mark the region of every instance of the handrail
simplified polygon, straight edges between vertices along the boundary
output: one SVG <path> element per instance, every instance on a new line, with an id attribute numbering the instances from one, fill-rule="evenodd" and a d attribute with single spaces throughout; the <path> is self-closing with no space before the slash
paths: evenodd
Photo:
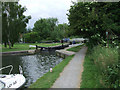
<path id="1" fill-rule="evenodd" d="M 1 68 L 0 67 L 0 71 L 7 68 L 11 67 L 9 74 L 10 75 L 13 69 L 13 66 L 12 65 L 8 65 L 8 66 Z"/>
<path id="2" fill-rule="evenodd" d="M 23 71 L 21 66 L 19 64 L 19 70 L 20 74 L 23 74 Z"/>

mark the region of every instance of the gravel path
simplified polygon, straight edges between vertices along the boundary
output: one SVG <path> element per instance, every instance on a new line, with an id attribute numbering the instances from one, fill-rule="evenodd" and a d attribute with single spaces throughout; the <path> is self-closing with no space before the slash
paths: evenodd
<path id="1" fill-rule="evenodd" d="M 55 82 L 52 87 L 53 88 L 80 88 L 81 76 L 81 74 L 83 70 L 83 63 L 86 51 L 87 51 L 87 47 L 83 47 L 79 52 L 77 52 L 73 58 L 69 63 L 64 69 L 60 75 L 60 76 Z"/>

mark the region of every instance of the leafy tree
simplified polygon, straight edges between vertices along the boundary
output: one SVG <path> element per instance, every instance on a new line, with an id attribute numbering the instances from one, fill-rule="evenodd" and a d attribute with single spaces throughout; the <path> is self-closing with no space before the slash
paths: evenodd
<path id="1" fill-rule="evenodd" d="M 0 44 L 2 44 L 2 35 L 1 37 L 2 33 L 2 29 L 1 31 L 2 27 L 2 3 L 0 1 Z"/>
<path id="2" fill-rule="evenodd" d="M 52 30 L 53 32 L 55 28 L 55 26 L 56 26 L 58 21 L 57 18 L 51 18 L 45 19 L 41 18 L 41 19 L 35 22 L 34 26 L 33 31 L 38 32 L 38 33 L 42 40 L 44 40 L 48 38 L 50 38 Z"/>
<path id="3" fill-rule="evenodd" d="M 65 23 L 62 24 L 58 24 L 58 30 L 61 31 L 62 36 L 63 34 L 62 38 L 65 37 L 63 38 L 68 37 L 68 25 Z"/>
<path id="4" fill-rule="evenodd" d="M 25 40 L 25 42 L 32 43 L 39 42 L 40 38 L 41 37 L 39 37 L 37 32 L 32 32 L 24 34 L 24 36 L 23 36 Z"/>
<path id="5" fill-rule="evenodd" d="M 59 25 L 55 27 L 54 31 L 51 32 L 51 34 L 50 39 L 56 41 L 58 41 L 64 38 L 64 32 L 63 28 L 60 28 Z M 60 25 L 62 25 L 61 23 Z"/>
<path id="6" fill-rule="evenodd" d="M 12 44 L 12 47 L 14 43 L 18 41 L 20 34 L 24 32 L 26 25 L 31 17 L 30 16 L 26 16 L 22 14 L 27 10 L 24 6 L 23 8 L 20 4 L 17 3 L 19 2 L 13 2 L 15 3 L 11 2 L 6 2 L 2 3 L 2 27 L 3 31 L 2 29 L 3 33 L 2 31 L 3 43 L 5 44 L 5 48 L 8 42 L 9 46 L 10 49 Z"/>
<path id="7" fill-rule="evenodd" d="M 67 37 L 67 33 L 66 33 L 68 30 L 68 25 L 66 23 L 62 24 L 58 24 L 58 19 L 56 18 L 50 18 L 44 19 L 46 18 L 43 18 L 39 19 L 39 20 L 35 22 L 33 30 L 32 29 L 31 33 L 26 34 L 25 37 L 27 34 L 27 42 L 29 42 L 28 38 L 29 39 L 31 39 L 31 37 L 28 37 L 32 34 L 34 34 L 32 32 L 36 33 L 35 32 L 39 35 L 36 35 L 36 39 L 33 39 L 34 42 L 38 41 L 39 42 L 43 40 L 50 40 L 57 41 L 64 38 L 65 37 Z"/>
<path id="8" fill-rule="evenodd" d="M 90 43 L 92 43 L 94 45 L 99 43 L 103 43 L 100 41 L 105 40 L 106 40 L 106 31 L 112 32 L 117 35 L 118 35 L 119 32 L 120 34 L 120 28 L 119 23 L 120 25 L 120 18 L 119 20 L 120 13 L 119 15 L 120 7 L 119 9 L 120 2 L 113 3 L 95 2 L 92 3 L 92 2 L 85 3 L 81 2 L 77 3 L 74 3 L 73 7 L 72 5 L 69 11 L 68 17 L 70 25 L 69 27 L 70 27 L 71 32 L 75 35 L 79 35 L 86 38 L 89 38 Z"/>

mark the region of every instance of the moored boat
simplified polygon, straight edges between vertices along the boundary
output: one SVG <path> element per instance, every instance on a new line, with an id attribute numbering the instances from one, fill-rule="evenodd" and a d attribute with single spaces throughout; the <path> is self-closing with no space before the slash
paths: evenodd
<path id="1" fill-rule="evenodd" d="M 19 68 L 20 74 L 11 74 L 13 67 L 14 66 L 10 65 L 5 67 L 4 67 L 0 69 L 1 70 L 11 67 L 11 69 L 8 75 L 4 74 L 0 74 L 0 90 L 2 90 L 4 88 L 16 88 L 14 89 L 19 88 L 25 83 L 26 80 L 24 76 L 23 75 L 21 66 L 19 66 Z"/>

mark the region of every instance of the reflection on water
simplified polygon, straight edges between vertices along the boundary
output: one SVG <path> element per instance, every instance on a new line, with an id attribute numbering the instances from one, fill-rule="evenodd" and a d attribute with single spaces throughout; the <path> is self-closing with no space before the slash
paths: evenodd
<path id="1" fill-rule="evenodd" d="M 24 75 L 26 78 L 26 82 L 25 87 L 27 87 L 32 83 L 36 81 L 39 77 L 44 76 L 42 75 L 49 71 L 49 69 L 54 67 L 56 65 L 62 61 L 62 58 L 60 58 L 56 56 L 54 51 L 49 51 L 51 52 L 45 51 L 44 51 L 40 52 L 41 53 L 35 55 L 19 56 L 11 56 L 3 57 L 2 60 L 2 64 L 3 66 L 10 65 L 10 64 L 14 66 L 14 69 L 12 73 L 19 73 L 19 68 L 18 68 L 20 64 L 23 68 Z M 9 70 L 5 70 L 5 71 L 2 72 L 4 73 L 9 72 L 7 71 Z"/>

